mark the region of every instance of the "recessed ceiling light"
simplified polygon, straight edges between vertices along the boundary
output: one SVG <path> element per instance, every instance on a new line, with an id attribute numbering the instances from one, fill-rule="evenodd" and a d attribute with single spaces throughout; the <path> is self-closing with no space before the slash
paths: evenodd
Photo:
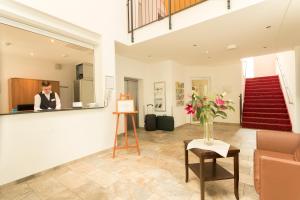
<path id="1" fill-rule="evenodd" d="M 268 48 L 266 47 L 268 46 L 263 46 L 264 49 Z"/>
<path id="2" fill-rule="evenodd" d="M 152 55 L 149 55 L 146 57 L 151 58 L 152 58 Z"/>
<path id="3" fill-rule="evenodd" d="M 62 54 L 62 57 L 66 58 L 67 57 L 70 55 L 66 54 Z"/>
<path id="4" fill-rule="evenodd" d="M 196 44 L 191 45 L 194 47 L 199 47 L 201 45 Z"/>
<path id="5" fill-rule="evenodd" d="M 30 56 L 34 56 L 35 54 L 32 52 L 29 53 Z"/>
<path id="6" fill-rule="evenodd" d="M 207 49 L 204 53 L 208 54 L 209 52 Z"/>
<path id="7" fill-rule="evenodd" d="M 272 27 L 272 26 L 269 25 L 264 28 L 267 29 L 268 29 Z"/>
<path id="8" fill-rule="evenodd" d="M 53 43 L 56 41 L 54 39 L 50 39 L 50 42 Z"/>
<path id="9" fill-rule="evenodd" d="M 4 44 L 7 46 L 11 46 L 13 44 L 10 42 L 5 42 Z"/>
<path id="10" fill-rule="evenodd" d="M 237 48 L 237 45 L 235 44 L 231 44 L 227 46 L 227 50 L 233 50 Z"/>

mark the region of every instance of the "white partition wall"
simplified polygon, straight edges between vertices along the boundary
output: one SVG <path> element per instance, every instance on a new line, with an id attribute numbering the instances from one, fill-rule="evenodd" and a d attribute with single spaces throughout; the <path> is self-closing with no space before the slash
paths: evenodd
<path id="1" fill-rule="evenodd" d="M 112 112 L 115 108 L 115 95 L 113 90 L 107 107 L 102 109 L 75 111 L 49 112 L 45 113 L 12 115 L 0 116 L 0 185 L 2 185 L 65 163 L 100 151 L 111 147 L 113 142 L 114 120 Z M 19 22 L 60 34 L 83 41 L 95 46 L 95 88 L 96 99 L 99 104 L 103 106 L 104 94 L 104 76 L 115 76 L 115 48 L 114 39 L 115 35 L 113 34 L 115 26 L 107 26 L 107 22 L 114 24 L 114 14 L 109 12 L 102 13 L 98 10 L 103 6 L 99 5 L 99 1 L 94 1 L 87 5 L 96 8 L 83 13 L 81 7 L 74 2 L 69 10 L 70 12 L 66 13 L 64 7 L 68 7 L 67 3 L 60 1 L 48 1 L 47 3 L 36 1 L 22 1 L 26 6 L 10 1 L 2 1 L 0 7 L 0 15 L 19 21 Z M 106 1 L 106 8 L 112 9 L 114 1 Z M 96 17 L 99 23 L 95 23 L 95 19 L 91 20 L 91 16 Z M 107 21 L 108 17 L 112 21 Z M 71 24 L 65 21 L 73 22 Z"/>

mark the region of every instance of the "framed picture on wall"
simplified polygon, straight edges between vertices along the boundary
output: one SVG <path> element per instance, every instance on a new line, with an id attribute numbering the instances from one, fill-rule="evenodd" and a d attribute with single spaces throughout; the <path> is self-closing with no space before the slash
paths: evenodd
<path id="1" fill-rule="evenodd" d="M 154 105 L 155 111 L 160 112 L 165 112 L 166 110 L 166 83 L 164 82 L 155 82 L 154 85 Z"/>
<path id="2" fill-rule="evenodd" d="M 184 83 L 182 82 L 176 82 L 175 85 L 176 83 L 175 87 L 176 85 L 175 89 L 176 87 L 176 106 L 184 106 Z"/>

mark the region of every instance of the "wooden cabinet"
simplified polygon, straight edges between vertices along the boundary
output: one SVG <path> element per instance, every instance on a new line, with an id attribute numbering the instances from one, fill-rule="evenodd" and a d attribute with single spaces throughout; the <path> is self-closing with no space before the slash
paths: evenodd
<path id="1" fill-rule="evenodd" d="M 34 96 L 43 90 L 41 84 L 43 80 L 32 79 L 18 78 L 12 78 L 8 80 L 8 84 L 9 90 L 8 88 L 9 95 L 8 93 L 9 99 L 9 109 L 10 111 L 18 105 L 25 104 L 34 104 Z M 51 81 L 49 80 L 52 86 L 52 91 L 57 93 L 60 94 L 59 81 Z"/>

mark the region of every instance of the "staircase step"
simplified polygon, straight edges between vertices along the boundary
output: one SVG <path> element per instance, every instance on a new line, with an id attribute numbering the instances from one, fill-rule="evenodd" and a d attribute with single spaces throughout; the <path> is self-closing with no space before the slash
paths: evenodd
<path id="1" fill-rule="evenodd" d="M 245 98 L 246 100 L 250 100 L 251 98 L 251 100 L 256 99 L 284 99 L 284 96 L 282 95 L 267 95 L 259 94 L 255 95 L 251 94 L 253 95 L 247 95 L 246 93 Z"/>
<path id="2" fill-rule="evenodd" d="M 265 113 L 287 113 L 287 109 L 285 108 L 247 108 L 247 107 L 243 109 L 245 113 L 246 112 L 250 112 Z"/>
<path id="3" fill-rule="evenodd" d="M 261 90 L 253 91 L 246 90 L 245 93 L 246 94 L 250 96 L 253 95 L 283 95 L 281 91 L 275 90 L 277 91 L 265 91 Z"/>
<path id="4" fill-rule="evenodd" d="M 251 122 L 262 123 L 270 123 L 291 125 L 290 120 L 288 119 L 273 118 L 269 118 L 253 117 L 243 117 L 243 123 Z"/>
<path id="5" fill-rule="evenodd" d="M 292 130 L 292 126 L 290 125 L 280 124 L 268 123 L 264 123 L 248 122 L 243 122 L 242 125 L 243 128 L 247 128 L 260 129 L 275 130 L 286 131 L 290 131 Z"/>
<path id="6" fill-rule="evenodd" d="M 252 112 L 245 112 L 245 110 L 243 113 L 243 117 L 251 117 L 266 118 L 274 118 L 285 119 L 289 119 L 289 117 L 288 113 L 268 113 L 260 112 L 262 113 Z"/>
<path id="7" fill-rule="evenodd" d="M 247 81 L 245 82 L 247 86 L 255 86 L 260 85 L 258 86 L 273 85 L 278 85 L 280 83 L 279 80 L 262 80 L 260 81 Z"/>
<path id="8" fill-rule="evenodd" d="M 272 86 L 268 87 L 264 86 L 245 86 L 245 91 L 251 91 L 253 90 L 258 91 L 262 90 L 260 91 L 272 91 L 281 90 L 281 88 L 278 84 L 278 86 Z"/>
<path id="9" fill-rule="evenodd" d="M 244 103 L 244 108 L 286 108 L 286 105 L 283 103 Z"/>
<path id="10" fill-rule="evenodd" d="M 254 103 L 263 104 L 281 104 L 281 103 L 285 104 L 284 98 L 278 99 L 273 99 L 275 98 L 271 99 L 264 98 L 262 99 L 245 99 L 244 104 L 250 103 L 250 104 Z"/>
<path id="11" fill-rule="evenodd" d="M 253 86 L 253 88 L 249 87 L 247 87 L 246 86 L 245 91 L 259 91 L 257 92 L 261 91 L 264 92 L 269 91 L 267 92 L 281 91 L 281 87 L 276 87 L 276 88 L 274 87 L 270 88 L 258 87 L 254 88 Z"/>
<path id="12" fill-rule="evenodd" d="M 278 75 L 274 75 L 276 76 L 268 76 L 262 77 L 248 78 L 245 80 L 249 81 L 253 81 L 268 80 L 279 80 L 279 79 Z"/>
<path id="13" fill-rule="evenodd" d="M 277 75 L 273 75 L 269 76 L 257 77 L 252 78 L 248 78 L 245 80 L 261 80 L 264 79 L 262 80 L 267 79 L 277 79 L 280 77 Z"/>

